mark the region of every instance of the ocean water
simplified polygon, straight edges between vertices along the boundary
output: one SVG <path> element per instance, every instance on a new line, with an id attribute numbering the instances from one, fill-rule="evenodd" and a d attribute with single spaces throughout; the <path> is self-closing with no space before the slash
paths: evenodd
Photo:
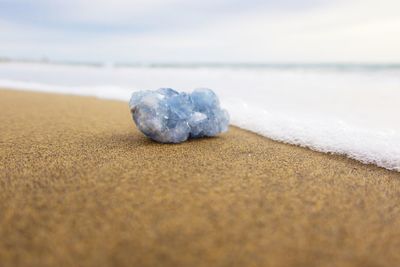
<path id="1" fill-rule="evenodd" d="M 15 62 L 5 61 L 0 63 L 0 87 L 24 90 L 29 90 L 91 96 L 128 102 L 132 91 L 170 87 L 178 90 L 189 91 L 195 88 L 207 87 L 216 91 L 220 98 L 223 106 L 229 111 L 233 125 L 252 131 L 275 140 L 306 147 L 323 152 L 341 154 L 365 163 L 369 163 L 400 172 L 400 65 L 324 64 L 162 64 L 155 65 L 101 64 L 60 64 L 37 62 Z"/>

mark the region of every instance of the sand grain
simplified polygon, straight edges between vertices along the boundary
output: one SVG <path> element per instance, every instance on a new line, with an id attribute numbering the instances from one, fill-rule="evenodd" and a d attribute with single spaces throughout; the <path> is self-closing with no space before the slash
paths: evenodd
<path id="1" fill-rule="evenodd" d="M 232 127 L 230 132 L 219 137 L 192 141 L 177 145 L 162 145 L 151 142 L 138 132 L 131 121 L 127 104 L 90 98 L 1 90 L 0 98 L 0 266 L 235 266 L 400 266 L 400 174 L 346 159 L 272 141 L 254 134 Z"/>

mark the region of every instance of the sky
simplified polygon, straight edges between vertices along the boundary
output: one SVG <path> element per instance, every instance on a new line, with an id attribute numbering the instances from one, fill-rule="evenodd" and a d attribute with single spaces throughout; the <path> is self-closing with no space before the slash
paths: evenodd
<path id="1" fill-rule="evenodd" d="M 199 1 L 183 0 L 0 0 L 0 57 L 20 59 L 47 59 L 61 61 L 94 62 L 123 62 L 127 63 L 142 62 L 251 62 L 257 63 L 282 62 L 312 62 L 395 63 L 400 62 L 400 0 L 203 0 Z"/>

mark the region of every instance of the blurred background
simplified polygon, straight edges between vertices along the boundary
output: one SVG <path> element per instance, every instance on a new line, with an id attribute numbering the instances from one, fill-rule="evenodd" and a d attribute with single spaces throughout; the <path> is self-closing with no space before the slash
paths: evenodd
<path id="1" fill-rule="evenodd" d="M 102 63 L 147 63 L 152 62 L 169 63 L 174 62 L 241 63 L 317 63 L 326 62 L 359 63 L 395 63 L 400 61 L 400 2 L 396 0 L 286 0 L 279 1 L 267 0 L 210 0 L 196 1 L 174 0 L 94 0 L 0 0 L 0 57 L 14 59 L 26 59 Z"/>

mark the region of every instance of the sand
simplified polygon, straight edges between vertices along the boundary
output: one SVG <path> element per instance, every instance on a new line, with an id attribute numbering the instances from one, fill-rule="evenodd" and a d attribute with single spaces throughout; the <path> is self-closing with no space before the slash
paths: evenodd
<path id="1" fill-rule="evenodd" d="M 0 90 L 0 267 L 35 266 L 305 266 L 400 266 L 400 174 L 338 156 L 325 154 L 298 147 L 280 143 L 234 127 L 219 137 L 191 141 L 177 145 L 162 145 L 150 141 L 137 131 L 131 120 L 127 104 L 91 98 Z"/>

